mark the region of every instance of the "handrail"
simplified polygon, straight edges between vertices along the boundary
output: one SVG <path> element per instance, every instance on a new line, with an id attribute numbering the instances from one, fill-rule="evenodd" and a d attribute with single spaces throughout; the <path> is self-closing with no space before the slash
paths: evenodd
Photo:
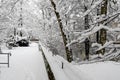
<path id="1" fill-rule="evenodd" d="M 0 64 L 7 64 L 7 65 L 9 69 L 10 63 L 9 58 L 11 55 L 11 53 L 0 53 L 0 55 L 7 55 L 7 62 L 0 62 Z"/>
<path id="2" fill-rule="evenodd" d="M 50 66 L 48 60 L 47 62 L 46 56 L 45 56 L 43 51 L 41 47 L 41 45 L 39 45 L 39 49 L 42 53 L 42 54 L 46 68 L 49 80 L 55 80 L 55 78 Z"/>

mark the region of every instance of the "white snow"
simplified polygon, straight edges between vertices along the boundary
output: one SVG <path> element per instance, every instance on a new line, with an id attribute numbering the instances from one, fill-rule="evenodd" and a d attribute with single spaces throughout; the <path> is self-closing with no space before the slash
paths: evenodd
<path id="1" fill-rule="evenodd" d="M 53 56 L 52 53 L 47 47 L 43 46 L 42 47 L 42 48 L 50 65 L 53 72 L 55 76 L 55 79 L 58 80 L 94 80 L 92 79 L 88 76 L 87 75 L 87 78 L 85 74 L 81 72 L 81 70 L 76 69 L 73 65 L 69 63 L 64 59 L 61 57 L 57 55 L 58 56 Z M 62 67 L 62 61 L 64 65 L 62 70 Z M 41 42 L 40 44 L 42 45 Z"/>
<path id="2" fill-rule="evenodd" d="M 80 43 L 84 42 L 86 38 L 89 38 L 89 36 L 94 34 L 98 31 L 102 29 L 106 29 L 104 30 L 108 31 L 112 33 L 113 32 L 120 32 L 120 28 L 109 28 L 109 26 L 105 26 L 101 24 L 98 26 L 92 27 L 89 29 L 82 32 L 80 32 L 80 36 L 76 39 L 71 41 L 71 42 L 66 45 L 67 46 L 69 46 L 75 43 L 79 42 Z M 107 42 L 107 44 L 108 44 L 108 43 Z"/>
<path id="3" fill-rule="evenodd" d="M 118 35 L 117 37 L 118 41 L 120 39 L 120 35 Z"/>
<path id="4" fill-rule="evenodd" d="M 109 46 L 113 44 L 113 42 L 116 42 L 114 41 L 106 41 L 106 43 L 102 46 L 101 44 L 95 43 L 92 44 L 92 47 L 96 47 L 95 46 L 99 48 L 95 51 L 98 51 Z"/>
<path id="5" fill-rule="evenodd" d="M 47 47 L 42 45 L 42 43 L 39 43 L 43 46 L 41 46 L 50 65 L 51 69 L 53 72 L 56 80 L 119 80 L 120 78 L 119 73 L 120 75 L 120 63 L 114 62 L 99 62 L 88 64 L 81 64 L 83 65 L 75 64 L 77 65 L 68 62 L 63 58 L 57 55 L 56 56 L 52 54 L 52 53 Z M 38 45 L 37 43 L 33 43 L 29 46 L 31 47 L 21 47 L 15 48 L 12 50 L 6 50 L 8 51 L 3 50 L 3 52 L 11 52 L 12 54 L 12 56 L 10 58 L 10 68 L 5 67 L 7 66 L 2 66 L 1 64 L 0 71 L 0 80 L 49 80 L 48 77 L 45 67 L 45 66 L 42 55 L 41 51 L 38 50 Z M 62 67 L 62 62 L 63 64 L 63 70 Z"/>
<path id="6" fill-rule="evenodd" d="M 44 63 L 41 53 L 41 52 L 38 51 L 38 45 L 35 43 L 33 43 L 29 46 L 31 47 L 19 47 L 12 50 L 11 49 L 12 56 L 10 58 L 10 68 L 8 68 L 4 66 L 0 67 L 0 80 L 48 80 L 48 79 Z"/>
<path id="7" fill-rule="evenodd" d="M 86 77 L 88 75 L 94 79 L 92 80 L 120 80 L 120 63 L 114 62 L 97 62 L 99 63 L 88 64 L 78 65 L 80 66 L 76 65 L 75 65 L 77 70 L 78 69 L 79 69 L 86 74 L 87 74 Z"/>
<path id="8" fill-rule="evenodd" d="M 82 18 L 88 14 L 95 8 L 103 2 L 103 0 L 100 0 L 96 2 L 95 1 L 94 5 L 91 6 L 90 9 L 88 9 L 85 13 L 84 11 L 83 15 L 81 15 Z"/>

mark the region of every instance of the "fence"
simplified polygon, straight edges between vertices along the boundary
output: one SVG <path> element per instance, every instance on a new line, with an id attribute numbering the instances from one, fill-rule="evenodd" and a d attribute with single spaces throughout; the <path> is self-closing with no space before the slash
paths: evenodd
<path id="1" fill-rule="evenodd" d="M 10 62 L 9 59 L 10 55 L 11 57 L 11 53 L 0 53 L 0 55 L 6 55 L 7 58 L 7 62 L 0 62 L 0 64 L 5 64 L 9 67 Z"/>

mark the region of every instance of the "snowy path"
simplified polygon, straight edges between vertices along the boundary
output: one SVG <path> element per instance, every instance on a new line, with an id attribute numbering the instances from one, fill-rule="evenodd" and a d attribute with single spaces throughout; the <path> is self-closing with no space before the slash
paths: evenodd
<path id="1" fill-rule="evenodd" d="M 30 47 L 25 47 L 17 48 L 12 51 L 11 50 L 12 56 L 10 58 L 10 68 L 3 68 L 5 67 L 0 68 L 0 80 L 48 80 L 48 78 L 45 67 L 42 55 L 42 53 L 38 51 L 38 45 L 36 43 L 32 43 Z"/>
<path id="2" fill-rule="evenodd" d="M 10 58 L 10 68 L 2 67 L 0 69 L 0 80 L 49 80 L 48 77 L 46 70 L 45 64 L 43 59 L 42 52 L 39 51 L 38 45 L 37 43 L 33 43 L 29 46 L 31 47 L 20 47 L 16 48 L 11 51 L 12 55 Z M 78 69 L 71 64 L 66 61 L 66 60 L 59 56 L 52 56 L 52 52 L 46 47 L 42 46 L 42 44 L 41 43 L 41 47 L 45 55 L 50 66 L 55 78 L 55 80 L 94 80 L 92 79 Z M 62 61 L 64 63 L 63 70 L 62 67 Z"/>

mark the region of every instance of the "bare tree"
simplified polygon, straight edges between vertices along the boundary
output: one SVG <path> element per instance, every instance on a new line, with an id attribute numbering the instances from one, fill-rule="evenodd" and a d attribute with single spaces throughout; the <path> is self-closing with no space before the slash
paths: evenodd
<path id="1" fill-rule="evenodd" d="M 62 24 L 59 12 L 57 12 L 56 7 L 56 5 L 54 1 L 52 0 L 50 0 L 52 6 L 54 10 L 54 12 L 56 16 L 59 26 L 63 40 L 65 48 L 67 59 L 70 63 L 73 59 L 72 58 L 72 53 L 71 55 L 69 48 L 65 45 L 67 45 L 67 39 L 66 35 L 63 30 L 63 24 Z"/>
<path id="2" fill-rule="evenodd" d="M 88 38 L 86 38 L 85 43 L 85 51 L 86 59 L 89 60 L 89 50 L 90 46 L 89 42 L 90 42 Z M 85 30 L 89 29 L 89 18 L 88 20 L 89 16 L 90 15 L 86 15 L 85 18 L 84 22 L 85 21 L 84 23 L 85 25 Z M 84 10 L 87 11 L 87 6 L 84 6 Z"/>
<path id="3" fill-rule="evenodd" d="M 101 29 L 100 31 L 100 35 L 99 36 L 101 37 L 99 39 L 101 40 L 99 40 L 102 45 L 104 45 L 106 41 L 106 34 L 107 34 L 105 29 Z M 101 13 L 99 14 L 103 15 L 106 15 L 107 13 L 107 8 L 108 0 L 103 0 L 103 2 L 101 6 Z M 105 48 L 101 50 L 100 53 L 103 54 L 105 53 Z M 101 21 L 101 24 L 105 23 L 103 22 L 105 21 Z"/>

